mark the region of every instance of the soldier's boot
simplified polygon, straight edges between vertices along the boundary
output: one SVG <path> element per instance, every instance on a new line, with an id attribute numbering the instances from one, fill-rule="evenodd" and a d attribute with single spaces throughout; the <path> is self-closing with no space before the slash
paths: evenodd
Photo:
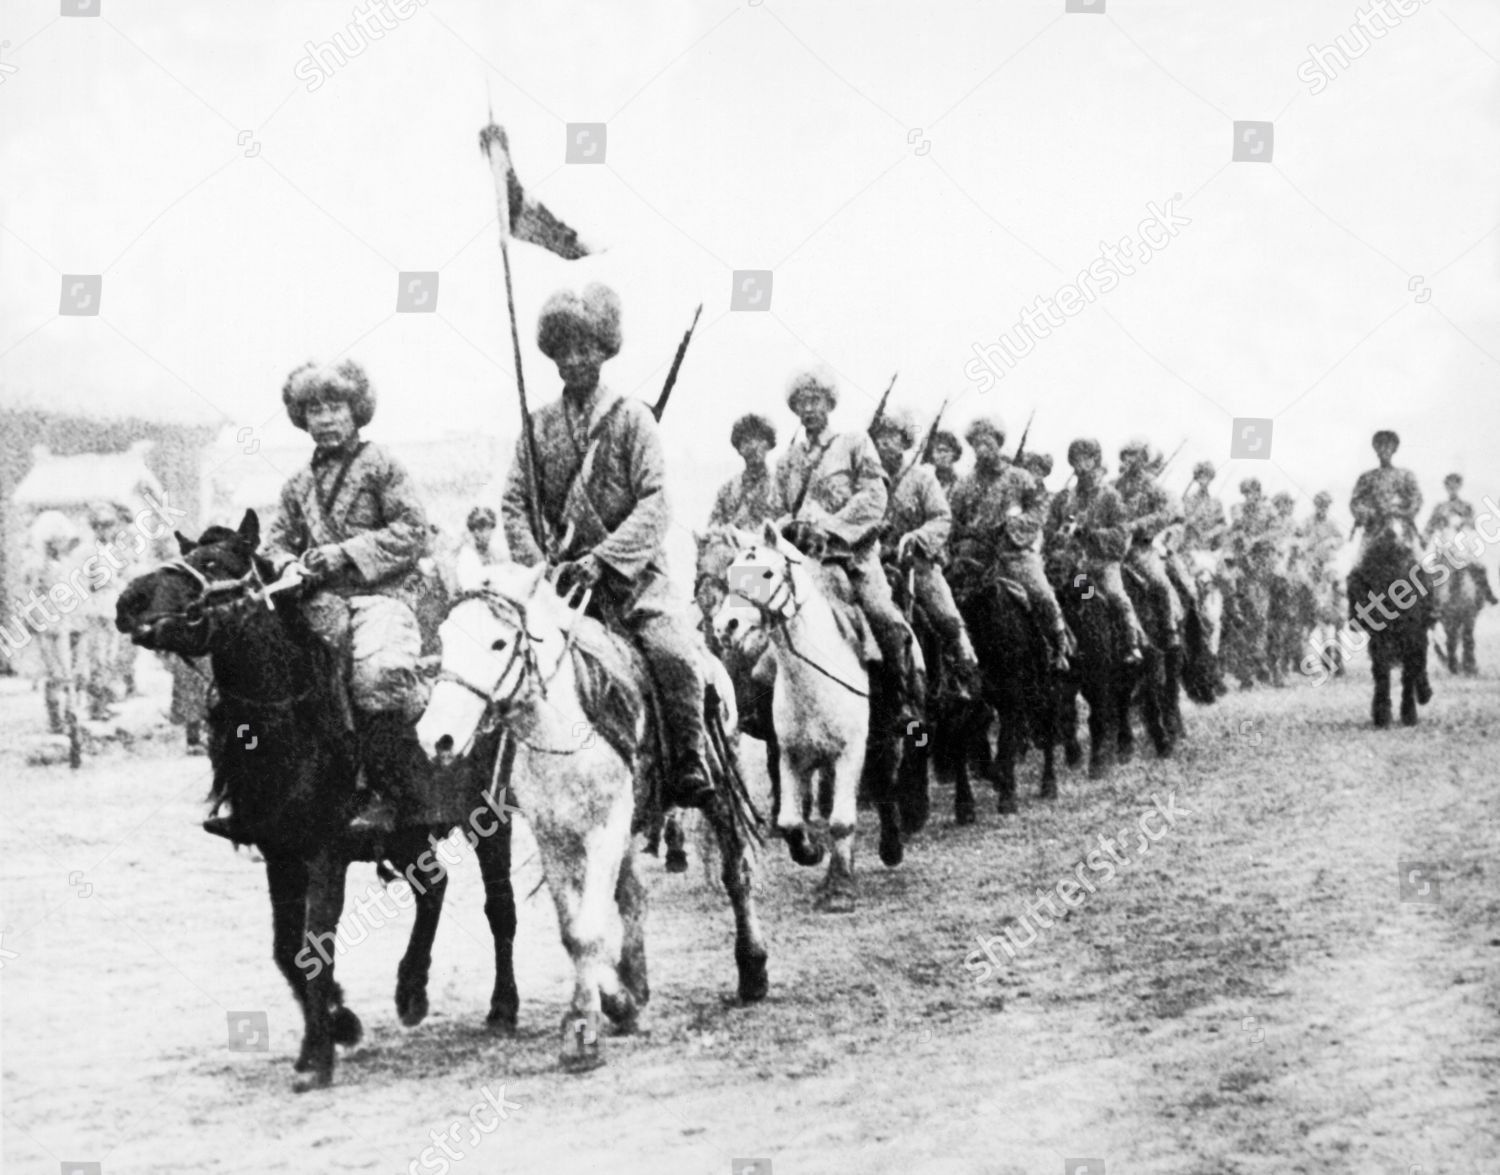
<path id="1" fill-rule="evenodd" d="M 963 702 L 972 700 L 978 688 L 979 680 L 979 665 L 977 656 L 966 628 L 961 626 L 954 637 L 945 642 L 945 658 L 951 668 L 945 676 L 945 690 L 954 701 Z"/>
<path id="2" fill-rule="evenodd" d="M 348 825 L 349 832 L 362 836 L 390 833 L 400 826 L 423 823 L 426 818 L 426 799 L 419 775 L 420 766 L 413 755 L 422 753 L 407 718 L 399 710 L 374 713 L 356 713 L 355 722 L 366 786 L 360 793 L 362 804 Z"/>

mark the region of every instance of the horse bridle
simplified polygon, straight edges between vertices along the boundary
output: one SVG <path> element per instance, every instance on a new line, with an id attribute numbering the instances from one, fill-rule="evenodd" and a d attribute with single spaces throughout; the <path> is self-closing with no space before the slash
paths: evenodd
<path id="1" fill-rule="evenodd" d="M 780 628 L 788 650 L 801 661 L 856 696 L 868 698 L 870 694 L 835 674 L 802 653 L 791 638 L 788 626 L 800 613 L 806 602 L 797 592 L 795 577 L 792 573 L 792 565 L 801 563 L 804 559 L 779 551 L 787 563 L 787 570 L 781 581 L 764 602 L 756 601 L 738 592 L 728 593 L 743 599 L 758 611 L 770 627 Z M 784 588 L 786 596 L 777 604 L 777 596 Z M 751 548 L 746 556 L 754 555 L 760 548 Z"/>
<path id="2" fill-rule="evenodd" d="M 527 681 L 535 681 L 541 698 L 546 701 L 549 686 L 559 673 L 572 648 L 577 622 L 587 608 L 591 594 L 589 590 L 570 596 L 569 606 L 576 609 L 574 623 L 567 633 L 563 648 L 550 672 L 543 676 L 536 650 L 538 639 L 529 629 L 525 607 L 522 603 L 487 588 L 461 594 L 454 602 L 453 607 L 470 600 L 479 600 L 485 603 L 494 618 L 505 620 L 504 612 L 509 611 L 514 616 L 516 638 L 511 644 L 508 656 L 491 687 L 485 688 L 445 666 L 438 671 L 435 682 L 449 682 L 480 698 L 486 707 L 476 733 L 490 733 L 500 725 L 504 713 L 516 700 Z M 557 749 L 533 744 L 508 729 L 506 735 L 535 752 L 558 755 L 577 754 L 581 747 Z M 513 687 L 506 693 L 500 691 L 518 662 L 522 665 Z"/>

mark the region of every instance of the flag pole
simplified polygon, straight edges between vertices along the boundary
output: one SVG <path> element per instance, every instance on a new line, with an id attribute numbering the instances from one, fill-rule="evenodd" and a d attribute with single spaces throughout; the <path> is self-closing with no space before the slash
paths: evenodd
<path id="1" fill-rule="evenodd" d="M 509 322 L 524 443 L 526 447 L 528 482 L 528 512 L 533 534 L 548 565 L 555 562 L 556 556 L 542 511 L 539 474 L 539 455 L 533 419 L 528 406 L 513 289 L 513 279 L 508 247 L 509 231 L 509 196 L 508 177 L 501 177 L 491 152 L 491 143 L 497 140 L 505 152 L 508 165 L 508 151 L 503 130 L 492 122 L 481 132 L 480 143 L 495 172 L 500 251 L 502 256 Z"/>

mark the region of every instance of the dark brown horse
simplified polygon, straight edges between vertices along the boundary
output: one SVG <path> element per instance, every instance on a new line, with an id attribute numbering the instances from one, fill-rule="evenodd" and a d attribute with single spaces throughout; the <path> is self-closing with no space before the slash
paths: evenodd
<path id="1" fill-rule="evenodd" d="M 1374 691 L 1371 716 L 1376 728 L 1388 727 L 1392 720 L 1391 671 L 1398 668 L 1401 672 L 1400 719 L 1403 725 L 1417 725 L 1419 705 L 1428 703 L 1432 695 L 1427 673 L 1428 630 L 1434 621 L 1431 589 L 1433 580 L 1396 529 L 1396 522 L 1391 522 L 1370 533 L 1362 558 L 1348 578 L 1348 599 L 1351 624 L 1368 633 Z"/>
<path id="2" fill-rule="evenodd" d="M 950 583 L 969 630 L 981 668 L 981 698 L 997 717 L 998 734 L 991 776 L 997 792 L 997 809 L 1002 815 L 1016 812 L 1016 763 L 1031 746 L 1039 748 L 1044 756 L 1039 795 L 1046 800 L 1057 796 L 1055 750 L 1058 734 L 1057 688 L 1049 663 L 1045 637 L 1019 587 L 1013 587 L 998 574 L 974 560 L 954 558 Z"/>
<path id="3" fill-rule="evenodd" d="M 336 1044 L 354 1045 L 363 1029 L 335 980 L 332 948 L 344 902 L 346 870 L 353 860 L 373 860 L 407 879 L 415 897 L 415 918 L 408 948 L 398 969 L 395 1006 L 403 1023 L 412 1027 L 426 1016 L 430 953 L 446 887 L 446 869 L 433 853 L 431 838 L 446 836 L 453 824 L 404 827 L 377 844 L 355 842 L 345 830 L 356 803 L 357 754 L 342 726 L 332 690 L 338 688 L 329 656 L 285 592 L 273 599 L 265 590 L 271 567 L 258 556 L 259 521 L 250 510 L 236 530 L 212 526 L 195 542 L 178 535 L 182 557 L 130 582 L 117 603 L 116 626 L 138 645 L 186 657 L 211 656 L 218 699 L 208 714 L 214 801 L 228 801 L 239 826 L 265 859 L 273 913 L 273 956 L 304 1013 L 304 1037 L 295 1069 L 306 1074 L 298 1090 L 330 1084 Z M 513 1030 L 519 1009 L 511 956 L 517 916 L 510 878 L 510 823 L 483 802 L 483 780 L 449 776 L 444 792 L 473 800 L 468 838 L 476 851 L 486 890 L 486 912 L 495 940 L 496 976 L 488 1020 L 496 1030 Z M 404 764 L 411 771 L 428 771 L 419 751 Z"/>

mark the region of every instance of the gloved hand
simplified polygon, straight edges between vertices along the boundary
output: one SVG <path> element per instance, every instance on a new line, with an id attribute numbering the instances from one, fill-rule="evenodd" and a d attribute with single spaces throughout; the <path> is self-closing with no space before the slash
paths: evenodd
<path id="1" fill-rule="evenodd" d="M 597 585 L 603 574 L 603 566 L 593 553 L 587 553 L 576 560 L 563 562 L 559 566 L 556 578 L 556 587 L 559 595 L 568 595 L 577 590 L 591 589 Z"/>
<path id="2" fill-rule="evenodd" d="M 804 519 L 796 519 L 787 524 L 783 529 L 782 533 L 787 542 L 807 556 L 813 558 L 820 558 L 827 545 L 827 533 L 815 523 Z"/>
<path id="3" fill-rule="evenodd" d="M 337 544 L 326 544 L 312 548 L 303 554 L 302 561 L 308 570 L 321 577 L 331 576 L 344 568 L 350 561 L 344 550 Z"/>

